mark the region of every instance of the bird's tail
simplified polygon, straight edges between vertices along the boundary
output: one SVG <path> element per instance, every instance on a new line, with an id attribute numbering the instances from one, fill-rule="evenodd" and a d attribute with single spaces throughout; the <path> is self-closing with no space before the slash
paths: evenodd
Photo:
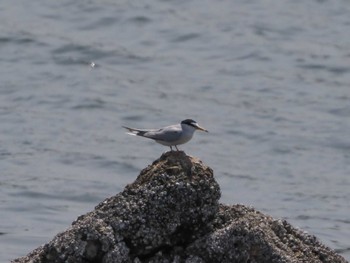
<path id="1" fill-rule="evenodd" d="M 128 130 L 130 132 L 127 132 L 127 134 L 137 136 L 143 136 L 147 131 L 145 130 L 137 129 L 124 126 L 121 126 L 124 128 Z"/>

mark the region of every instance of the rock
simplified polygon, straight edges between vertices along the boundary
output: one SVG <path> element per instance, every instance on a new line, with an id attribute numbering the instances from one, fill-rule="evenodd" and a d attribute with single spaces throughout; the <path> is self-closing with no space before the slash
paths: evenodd
<path id="1" fill-rule="evenodd" d="M 321 244 L 315 237 L 293 227 L 286 220 L 277 220 L 253 209 L 242 205 L 234 205 L 230 206 L 220 205 L 219 211 L 213 223 L 214 227 L 214 231 L 198 239 L 188 246 L 186 250 L 188 254 L 193 255 L 206 260 L 200 262 L 264 262 L 268 263 L 275 262 L 303 262 L 307 263 L 326 262 L 347 262 L 346 260 L 327 247 Z"/>
<path id="2" fill-rule="evenodd" d="M 314 237 L 293 227 L 285 221 L 276 220 L 253 209 L 240 205 L 227 206 L 219 204 L 220 192 L 219 186 L 215 180 L 211 169 L 195 158 L 187 156 L 184 152 L 168 152 L 142 171 L 135 182 L 125 187 L 124 191 L 102 202 L 91 212 L 79 217 L 70 228 L 59 234 L 50 242 L 36 249 L 26 256 L 12 261 L 17 263 L 32 262 L 99 262 L 104 263 L 121 262 L 184 262 L 188 263 L 215 262 L 346 262 L 346 260 L 322 244 Z"/>

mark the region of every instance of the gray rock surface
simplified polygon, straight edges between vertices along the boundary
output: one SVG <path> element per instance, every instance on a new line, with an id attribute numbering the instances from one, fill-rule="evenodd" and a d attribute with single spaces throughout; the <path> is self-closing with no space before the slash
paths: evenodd
<path id="1" fill-rule="evenodd" d="M 211 262 L 330 262 L 347 262 L 341 256 L 319 242 L 315 237 L 293 227 L 284 220 L 276 220 L 253 209 L 242 205 L 219 205 L 220 189 L 213 176 L 212 170 L 197 159 L 186 155 L 184 152 L 168 152 L 142 171 L 135 182 L 125 187 L 124 191 L 102 202 L 91 212 L 79 217 L 70 228 L 54 237 L 52 241 L 36 249 L 24 257 L 16 259 L 12 262 L 101 262 L 105 263 L 120 262 L 184 262 L 188 263 Z"/>

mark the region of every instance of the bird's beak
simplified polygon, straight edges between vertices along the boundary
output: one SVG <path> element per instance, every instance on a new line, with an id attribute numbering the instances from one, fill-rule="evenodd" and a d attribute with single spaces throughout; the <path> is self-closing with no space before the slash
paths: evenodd
<path id="1" fill-rule="evenodd" d="M 196 123 L 196 128 L 199 130 L 207 132 L 209 131 L 207 130 L 206 129 L 202 127 L 197 124 Z"/>

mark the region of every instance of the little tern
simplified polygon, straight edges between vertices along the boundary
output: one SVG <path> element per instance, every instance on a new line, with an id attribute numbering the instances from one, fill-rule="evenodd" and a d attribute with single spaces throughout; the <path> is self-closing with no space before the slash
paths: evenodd
<path id="1" fill-rule="evenodd" d="M 178 152 L 177 145 L 183 144 L 187 142 L 192 138 L 195 131 L 198 130 L 209 132 L 201 126 L 199 126 L 197 122 L 191 119 L 187 119 L 178 124 L 177 124 L 158 129 L 136 129 L 124 126 L 121 126 L 129 131 L 127 134 L 140 136 L 143 137 L 155 140 L 158 143 L 167 146 L 172 150 L 172 146 L 174 146 Z"/>

